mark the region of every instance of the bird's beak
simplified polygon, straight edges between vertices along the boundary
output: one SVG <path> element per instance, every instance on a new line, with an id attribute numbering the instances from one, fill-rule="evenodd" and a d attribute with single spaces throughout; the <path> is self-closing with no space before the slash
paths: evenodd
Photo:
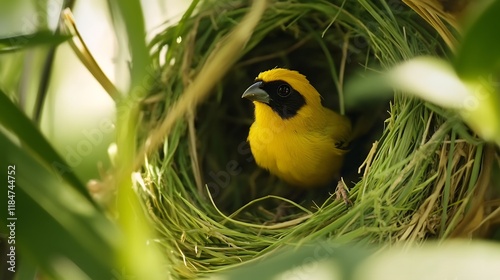
<path id="1" fill-rule="evenodd" d="M 262 81 L 258 81 L 250 86 L 250 87 L 246 89 L 242 96 L 242 98 L 246 98 L 253 101 L 256 101 L 268 104 L 270 100 L 268 93 L 264 91 L 261 87 L 262 85 Z"/>

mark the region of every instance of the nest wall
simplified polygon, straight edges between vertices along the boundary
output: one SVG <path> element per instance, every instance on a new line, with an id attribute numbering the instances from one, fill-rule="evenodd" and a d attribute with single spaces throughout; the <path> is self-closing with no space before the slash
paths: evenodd
<path id="1" fill-rule="evenodd" d="M 364 163 L 359 173 L 348 182 L 352 204 L 350 208 L 324 190 L 319 196 L 307 196 L 307 203 L 289 198 L 290 190 L 275 178 L 256 168 L 245 140 L 252 117 L 252 106 L 240 100 L 241 94 L 259 72 L 278 66 L 295 69 L 305 74 L 323 95 L 330 107 L 339 108 L 338 95 L 344 82 L 352 73 L 386 68 L 398 62 L 422 54 L 445 55 L 446 48 L 437 33 L 400 1 L 296 1 L 269 1 L 266 11 L 234 67 L 218 84 L 210 98 L 195 112 L 178 122 L 165 141 L 162 149 L 148 159 L 143 169 L 143 182 L 138 192 L 158 234 L 158 241 L 169 261 L 169 271 L 175 276 L 189 278 L 231 267 L 265 255 L 284 245 L 296 245 L 321 238 L 341 244 L 351 242 L 366 244 L 373 243 L 420 242 L 429 238 L 447 238 L 453 234 L 465 213 L 475 188 L 483 148 L 464 133 L 467 129 L 450 113 L 399 93 L 386 102 L 387 108 L 381 115 L 382 133 L 364 143 L 370 147 L 363 156 Z M 168 28 L 153 40 L 152 49 L 159 80 L 151 90 L 152 102 L 145 107 L 144 132 L 154 127 L 199 72 L 211 53 L 219 47 L 225 37 L 249 10 L 249 1 L 207 1 L 187 12 L 179 24 Z M 286 214 L 276 220 L 275 208 L 286 204 Z"/>

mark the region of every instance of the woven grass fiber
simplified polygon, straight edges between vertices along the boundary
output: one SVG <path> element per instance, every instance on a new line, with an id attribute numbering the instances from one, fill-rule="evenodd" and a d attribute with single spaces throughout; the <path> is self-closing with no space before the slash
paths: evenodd
<path id="1" fill-rule="evenodd" d="M 168 260 L 168 269 L 174 277 L 191 278 L 233 267 L 269 253 L 285 245 L 295 246 L 322 238 L 337 244 L 351 243 L 370 244 L 418 243 L 428 239 L 444 239 L 455 235 L 472 202 L 474 191 L 479 187 L 480 169 L 484 146 L 468 134 L 463 124 L 451 113 L 400 93 L 387 101 L 378 121 L 382 131 L 366 138 L 366 150 L 352 177 L 345 179 L 353 205 L 349 208 L 328 189 L 302 193 L 298 196 L 283 183 L 256 166 L 246 143 L 246 138 L 253 116 L 251 103 L 240 97 L 258 73 L 278 66 L 297 70 L 306 75 L 331 107 L 344 111 L 344 82 L 355 73 L 383 70 L 399 62 L 422 54 L 445 56 L 449 49 L 435 30 L 403 3 L 395 0 L 319 1 L 294 0 L 269 2 L 245 45 L 226 61 L 214 63 L 214 57 L 226 51 L 233 30 L 251 10 L 251 1 L 227 0 L 200 0 L 193 3 L 179 23 L 167 28 L 154 39 L 151 46 L 158 79 L 144 105 L 144 120 L 140 134 L 144 136 L 169 117 L 173 120 L 160 148 L 147 157 L 137 188 L 145 209 L 158 234 L 157 241 Z M 192 83 L 206 83 L 207 96 L 186 95 Z M 179 103 L 185 104 L 185 111 L 178 111 Z"/>

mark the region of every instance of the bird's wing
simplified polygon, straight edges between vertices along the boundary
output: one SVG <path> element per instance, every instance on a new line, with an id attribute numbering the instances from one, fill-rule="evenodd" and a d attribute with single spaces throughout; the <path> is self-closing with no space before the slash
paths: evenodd
<path id="1" fill-rule="evenodd" d="M 351 133 L 352 133 L 350 120 L 346 117 L 339 114 L 333 111 L 329 111 L 328 114 L 329 123 L 328 127 L 329 131 L 329 135 L 332 137 L 335 148 L 347 151 L 349 150 L 349 145 L 351 138 Z"/>

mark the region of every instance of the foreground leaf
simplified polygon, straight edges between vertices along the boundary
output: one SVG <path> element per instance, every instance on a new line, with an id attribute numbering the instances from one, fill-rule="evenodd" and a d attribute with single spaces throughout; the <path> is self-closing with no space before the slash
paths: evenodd
<path id="1" fill-rule="evenodd" d="M 21 148 L 12 137 L 8 138 L 4 133 L 0 133 L 0 145 L 3 149 L 3 162 L 1 168 L 4 174 L 4 182 L 9 182 L 9 204 L 13 205 L 8 211 L 1 211 L 9 216 L 0 219 L 15 229 L 16 241 L 14 245 L 18 264 L 22 262 L 22 258 L 29 258 L 29 262 L 38 264 L 41 270 L 52 278 L 57 279 L 112 279 L 115 265 L 115 256 L 120 238 L 116 228 L 94 204 L 66 182 L 60 180 L 58 176 L 37 160 L 35 156 L 28 150 Z M 7 178 L 8 169 L 13 172 Z"/>
<path id="2" fill-rule="evenodd" d="M 479 136 L 488 141 L 494 142 L 500 145 L 500 106 L 498 93 L 491 81 L 478 78 L 466 81 L 462 80 L 457 74 L 451 64 L 441 59 L 432 57 L 418 57 L 399 64 L 382 75 L 375 75 L 368 78 L 358 78 L 350 82 L 350 86 L 346 86 L 346 96 L 348 104 L 352 100 L 360 100 L 364 96 L 377 95 L 385 98 L 385 95 L 380 95 L 381 91 L 372 91 L 376 89 L 391 89 L 414 95 L 424 100 L 445 108 L 455 110 L 462 118 Z M 352 86 L 356 84 L 364 84 L 364 86 Z"/>
<path id="3" fill-rule="evenodd" d="M 277 280 L 292 279 L 339 280 L 382 280 L 405 279 L 413 280 L 442 279 L 459 279 L 464 280 L 487 279 L 497 279 L 500 274 L 500 267 L 496 264 L 500 263 L 500 245 L 492 242 L 449 241 L 441 244 L 430 242 L 422 246 L 405 248 L 401 247 L 380 250 L 374 254 L 375 248 L 362 248 L 358 246 L 337 246 L 331 243 L 320 242 L 303 246 L 299 249 L 287 248 L 270 257 L 258 259 L 228 273 L 213 278 L 219 280 L 232 279 L 242 280 L 247 279 L 273 279 Z"/>

